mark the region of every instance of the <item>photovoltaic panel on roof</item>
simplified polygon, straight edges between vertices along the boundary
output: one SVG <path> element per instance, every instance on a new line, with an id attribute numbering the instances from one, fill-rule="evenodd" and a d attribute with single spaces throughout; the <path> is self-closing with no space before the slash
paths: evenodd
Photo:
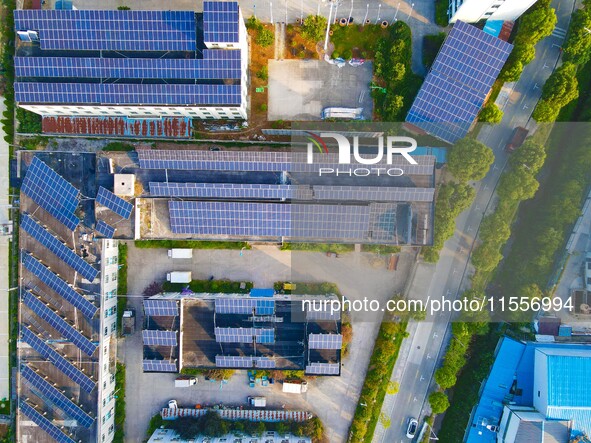
<path id="1" fill-rule="evenodd" d="M 257 330 L 256 338 L 256 342 L 260 344 L 270 344 L 275 342 L 275 337 L 274 330 L 272 329 L 259 329 L 261 330 Z"/>
<path id="2" fill-rule="evenodd" d="M 127 104 L 156 105 L 201 105 L 240 106 L 242 100 L 240 85 L 208 84 L 131 84 L 109 83 L 50 83 L 28 82 L 14 82 L 15 100 L 20 103 L 75 104 L 94 105 L 123 105 Z"/>
<path id="3" fill-rule="evenodd" d="M 276 367 L 275 360 L 265 357 L 239 356 L 228 356 L 216 355 L 215 361 L 216 363 L 216 367 L 225 368 L 252 368 L 254 367 L 262 369 L 272 369 Z"/>
<path id="4" fill-rule="evenodd" d="M 309 334 L 308 341 L 308 345 L 310 349 L 341 349 L 342 345 L 342 336 L 339 334 Z"/>
<path id="5" fill-rule="evenodd" d="M 75 230 L 80 220 L 73 214 L 78 204 L 78 190 L 72 185 L 43 162 L 34 156 L 32 163 L 27 170 L 22 186 L 22 192 L 71 230 Z"/>
<path id="6" fill-rule="evenodd" d="M 454 143 L 465 136 L 481 108 L 486 97 L 511 51 L 512 45 L 486 33 L 475 27 L 458 21 L 448 35 L 407 116 L 406 121 L 447 142 Z"/>
<path id="7" fill-rule="evenodd" d="M 125 219 L 129 219 L 133 208 L 132 204 L 124 200 L 105 188 L 100 186 L 96 197 L 96 201 L 100 204 L 108 208 Z"/>
<path id="8" fill-rule="evenodd" d="M 252 314 L 256 306 L 256 300 L 249 298 L 215 298 L 215 312 L 219 314 Z"/>
<path id="9" fill-rule="evenodd" d="M 145 315 L 154 317 L 159 316 L 179 316 L 179 308 L 177 302 L 173 300 L 168 300 L 146 299 L 143 303 Z"/>
<path id="10" fill-rule="evenodd" d="M 70 417 L 76 420 L 78 424 L 87 428 L 90 428 L 94 422 L 94 419 L 84 411 L 64 394 L 56 388 L 43 377 L 34 371 L 29 366 L 22 364 L 20 372 L 21 376 L 25 378 L 35 390 L 41 393 L 41 397 L 44 397 L 48 399 L 56 406 L 63 411 Z"/>
<path id="11" fill-rule="evenodd" d="M 96 385 L 96 383 L 63 356 L 48 345 L 40 338 L 27 328 L 23 326 L 21 327 L 22 339 L 27 343 L 42 356 L 53 363 L 54 366 L 76 383 L 84 390 L 89 393 L 93 391 Z"/>
<path id="12" fill-rule="evenodd" d="M 79 273 L 86 279 L 92 282 L 96 278 L 98 271 L 55 237 L 51 234 L 35 221 L 27 214 L 22 214 L 20 227 L 32 237 L 48 249 L 72 268 Z"/>
<path id="13" fill-rule="evenodd" d="M 22 257 L 23 265 L 41 281 L 79 310 L 87 319 L 92 319 L 98 310 L 96 306 L 75 290 L 65 281 L 51 271 L 44 265 L 31 255 L 27 253 L 23 253 Z"/>
<path id="14" fill-rule="evenodd" d="M 165 360 L 143 360 L 143 372 L 177 372 L 177 367 L 176 362 Z"/>
<path id="15" fill-rule="evenodd" d="M 340 375 L 340 364 L 336 363 L 312 363 L 306 366 L 305 372 L 306 374 L 325 375 Z"/>
<path id="16" fill-rule="evenodd" d="M 178 346 L 177 337 L 177 333 L 174 331 L 150 330 L 143 330 L 142 332 L 143 344 L 150 346 Z"/>
<path id="17" fill-rule="evenodd" d="M 336 321 L 340 320 L 341 316 L 341 311 L 339 310 L 334 311 L 326 310 L 319 311 L 313 310 L 308 310 L 306 314 L 306 319 L 309 321 L 330 321 L 334 320 Z"/>
<path id="18" fill-rule="evenodd" d="M 253 328 L 245 328 L 215 327 L 215 334 L 216 342 L 221 343 L 252 343 L 255 333 Z"/>
<path id="19" fill-rule="evenodd" d="M 24 415 L 25 415 L 57 442 L 60 443 L 77 443 L 65 434 L 56 426 L 53 423 L 27 403 L 23 398 L 19 402 L 19 408 Z"/>
<path id="20" fill-rule="evenodd" d="M 14 16 L 15 30 L 34 30 L 39 32 L 41 49 L 64 50 L 102 50 L 125 51 L 196 51 L 197 42 L 195 15 L 193 11 L 182 11 L 86 10 L 16 10 Z"/>
<path id="21" fill-rule="evenodd" d="M 203 19 L 204 41 L 208 43 L 237 43 L 239 40 L 239 10 L 237 2 L 213 1 L 204 1 L 203 6 Z"/>
<path id="22" fill-rule="evenodd" d="M 240 50 L 228 52 L 238 53 L 238 57 L 221 58 L 215 52 L 211 54 L 212 58 L 196 59 L 129 58 L 98 58 L 66 57 L 15 57 L 15 76 L 20 77 L 55 78 L 148 79 L 198 79 L 202 80 L 215 79 L 241 79 L 241 73 Z"/>
<path id="23" fill-rule="evenodd" d="M 276 367 L 276 363 L 275 360 L 265 357 L 253 357 L 253 361 L 254 365 L 256 368 L 265 369 L 272 369 Z"/>
<path id="24" fill-rule="evenodd" d="M 107 238 L 113 238 L 115 232 L 115 228 L 112 226 L 101 220 L 99 220 L 96 225 L 95 230 L 102 235 Z"/>
<path id="25" fill-rule="evenodd" d="M 149 182 L 150 194 L 154 196 L 178 197 L 219 198 L 224 198 L 233 199 L 237 198 L 252 199 L 284 199 L 293 198 L 295 188 L 289 185 L 253 184 L 211 183 L 167 183 Z"/>
<path id="26" fill-rule="evenodd" d="M 68 339 L 88 356 L 92 356 L 97 346 L 51 309 L 29 291 L 24 291 L 23 300 L 26 305 L 41 318 L 44 320 L 64 337 Z"/>

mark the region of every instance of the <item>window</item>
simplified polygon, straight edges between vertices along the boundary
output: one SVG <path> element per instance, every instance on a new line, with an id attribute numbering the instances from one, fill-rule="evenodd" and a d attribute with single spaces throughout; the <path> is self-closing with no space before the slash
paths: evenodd
<path id="1" fill-rule="evenodd" d="M 105 327 L 104 330 L 104 336 L 107 336 L 108 334 L 108 327 Z"/>
<path id="2" fill-rule="evenodd" d="M 105 283 L 109 283 L 109 275 L 105 275 Z"/>

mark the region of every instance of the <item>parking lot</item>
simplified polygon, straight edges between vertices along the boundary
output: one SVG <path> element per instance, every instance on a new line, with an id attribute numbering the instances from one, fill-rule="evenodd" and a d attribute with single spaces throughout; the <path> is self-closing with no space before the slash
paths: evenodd
<path id="1" fill-rule="evenodd" d="M 225 278 L 236 281 L 253 281 L 255 287 L 270 287 L 277 281 L 336 282 L 344 296 L 354 299 L 367 297 L 383 299 L 403 290 L 414 256 L 406 252 L 401 254 L 397 271 L 386 270 L 385 258 L 373 254 L 352 252 L 335 259 L 328 257 L 324 253 L 280 251 L 277 246 L 256 246 L 251 250 L 194 250 L 193 259 L 171 262 L 165 249 L 137 249 L 129 242 L 128 261 L 130 303 L 138 314 L 138 327 L 134 335 L 120 341 L 118 350 L 119 358 L 127 367 L 126 393 L 127 415 L 125 431 L 127 441 L 141 441 L 151 418 L 173 397 L 182 405 L 193 407 L 198 404 L 213 404 L 244 405 L 249 394 L 267 396 L 268 408 L 285 406 L 285 408 L 307 410 L 319 416 L 324 423 L 330 441 L 345 441 L 364 378 L 378 325 L 376 321 L 354 322 L 354 334 L 349 355 L 343 359 L 342 376 L 319 378 L 311 381 L 309 391 L 302 395 L 284 394 L 279 385 L 252 388 L 248 387 L 246 371 L 240 371 L 226 384 L 205 381 L 202 377 L 197 385 L 187 388 L 174 388 L 175 374 L 144 374 L 141 369 L 142 355 L 141 320 L 142 290 L 154 281 L 164 281 L 166 272 L 173 270 L 191 270 L 195 280 L 213 276 L 217 279 Z"/>
<path id="2" fill-rule="evenodd" d="M 373 72 L 372 62 L 367 62 L 360 66 L 355 66 L 346 65 L 340 68 L 324 61 L 312 60 L 285 60 L 279 61 L 269 60 L 268 116 L 269 120 L 296 120 L 301 121 L 320 120 L 323 109 L 329 107 L 363 108 L 363 117 L 371 120 L 373 109 L 373 102 L 369 88 Z"/>

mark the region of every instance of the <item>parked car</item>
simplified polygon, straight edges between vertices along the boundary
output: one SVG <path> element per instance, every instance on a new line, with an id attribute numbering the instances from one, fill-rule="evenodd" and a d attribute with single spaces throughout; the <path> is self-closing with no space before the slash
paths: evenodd
<path id="1" fill-rule="evenodd" d="M 416 434 L 418 427 L 418 423 L 417 419 L 413 418 L 410 418 L 408 424 L 406 434 L 407 438 L 414 438 Z"/>

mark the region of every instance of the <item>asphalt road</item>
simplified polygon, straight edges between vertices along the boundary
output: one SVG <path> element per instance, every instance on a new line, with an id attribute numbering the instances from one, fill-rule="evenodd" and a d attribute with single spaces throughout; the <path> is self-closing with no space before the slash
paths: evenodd
<path id="1" fill-rule="evenodd" d="M 482 127 L 478 139 L 493 149 L 495 156 L 495 161 L 488 175 L 475 186 L 477 194 L 473 205 L 458 218 L 456 233 L 445 245 L 440 260 L 436 266 L 424 264 L 420 265 L 409 293 L 409 298 L 456 298 L 461 289 L 466 289 L 470 282 L 465 278 L 470 272 L 469 257 L 483 216 L 491 211 L 495 186 L 507 162 L 507 155 L 503 149 L 515 127 L 528 125 L 528 129 L 536 123 L 529 119 L 541 94 L 542 86 L 559 61 L 560 48 L 568 27 L 574 4 L 573 0 L 559 0 L 552 3 L 556 11 L 558 22 L 553 34 L 536 45 L 536 57 L 525 69 L 519 81 L 505 89 L 508 98 L 504 107 L 504 118 L 499 125 Z M 395 396 L 387 396 L 382 411 L 391 418 L 391 426 L 387 429 L 378 423 L 373 442 L 408 442 L 406 435 L 406 425 L 410 417 L 421 418 L 429 413 L 427 395 L 433 382 L 432 377 L 449 339 L 449 325 L 451 314 L 447 312 L 409 326 L 410 335 L 405 344 L 393 374 L 393 379 L 400 382 L 400 390 Z M 415 281 L 424 278 L 428 280 L 421 283 Z"/>

